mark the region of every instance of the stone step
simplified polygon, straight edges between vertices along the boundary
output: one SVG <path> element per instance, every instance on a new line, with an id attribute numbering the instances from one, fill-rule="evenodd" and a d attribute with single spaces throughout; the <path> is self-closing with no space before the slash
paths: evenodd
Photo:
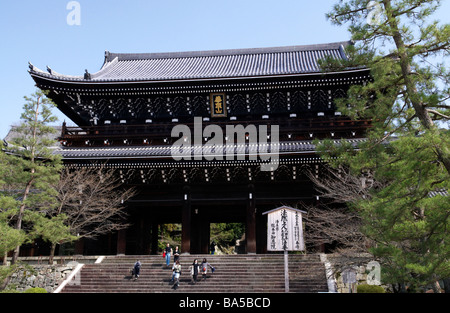
<path id="1" fill-rule="evenodd" d="M 279 288 L 263 288 L 241 289 L 235 287 L 237 286 L 221 287 L 215 288 L 211 287 L 199 288 L 195 288 L 195 285 L 190 285 L 188 286 L 179 286 L 176 292 L 187 293 L 284 293 L 284 286 Z M 119 288 L 108 290 L 103 289 L 105 288 L 74 288 L 69 292 L 78 293 L 124 293 L 123 289 Z M 164 288 L 145 289 L 139 288 L 128 289 L 125 293 L 163 293 L 174 292 L 172 285 Z M 308 287 L 295 289 L 291 287 L 289 292 L 305 293 L 309 293 L 326 292 L 327 290 L 320 288 Z"/>
<path id="2" fill-rule="evenodd" d="M 279 254 L 262 255 L 182 255 L 180 259 L 183 271 L 180 280 L 180 285 L 176 292 L 231 292 L 235 293 L 258 292 L 284 292 L 284 256 Z M 171 267 L 166 267 L 162 256 L 109 256 L 105 257 L 101 263 L 95 264 L 86 264 L 81 271 L 78 285 L 67 285 L 62 292 L 86 293 L 107 292 L 121 292 L 131 293 L 146 292 L 151 293 L 170 292 L 174 291 L 169 281 L 171 277 Z M 327 292 L 327 285 L 324 267 L 318 255 L 289 255 L 290 288 L 291 292 Z M 208 269 L 207 280 L 192 284 L 189 268 L 195 258 L 201 261 L 205 257 L 217 270 L 213 273 Z M 139 280 L 131 280 L 130 270 L 137 259 L 141 260 L 142 266 Z M 200 273 L 198 279 L 203 278 Z"/>
<path id="3" fill-rule="evenodd" d="M 218 260 L 237 261 L 241 260 L 246 261 L 253 261 L 251 260 L 260 261 L 274 261 L 278 260 L 283 261 L 285 257 L 281 256 L 255 257 L 238 257 L 232 255 L 228 257 L 223 256 L 217 257 L 206 256 L 202 257 L 198 257 L 190 255 L 181 255 L 180 258 L 182 260 L 191 260 L 191 262 L 196 258 L 199 262 L 205 258 L 209 261 L 214 260 Z M 109 256 L 107 256 L 103 259 L 103 263 L 108 262 L 116 263 L 126 261 L 136 261 L 137 259 L 141 260 L 159 260 L 163 261 L 166 259 L 161 256 L 122 257 L 120 256 L 114 258 Z M 315 256 L 297 256 L 293 255 L 288 257 L 289 260 L 304 261 L 315 261 L 320 259 Z M 173 260 L 173 256 L 171 256 L 171 260 Z"/>
<path id="4" fill-rule="evenodd" d="M 275 274 L 277 273 L 284 274 L 284 267 L 274 268 L 257 267 L 235 268 L 231 268 L 215 267 L 214 274 L 221 275 L 227 274 L 232 275 L 239 273 L 250 273 L 261 274 L 266 273 Z M 84 268 L 84 273 L 102 274 L 107 273 L 121 274 L 125 275 L 131 272 L 132 266 L 120 269 L 114 268 Z M 301 274 L 305 274 L 310 273 L 315 271 L 313 270 L 322 270 L 318 267 L 310 267 L 306 269 L 296 269 L 290 267 L 289 272 Z M 145 267 L 141 267 L 141 273 L 145 273 L 149 274 L 156 273 L 170 273 L 172 272 L 171 268 L 158 270 L 154 269 L 149 269 Z M 190 271 L 189 267 L 185 266 L 184 268 L 182 265 L 182 272 L 185 273 L 191 272 Z M 212 270 L 208 268 L 207 273 L 212 272 Z"/>
<path id="5" fill-rule="evenodd" d="M 237 276 L 235 275 L 218 275 L 214 274 L 207 274 L 205 279 L 210 279 L 216 281 L 226 280 L 229 281 L 239 281 L 251 279 L 254 280 L 264 280 L 271 279 L 271 281 L 284 280 L 284 275 L 274 274 L 276 275 L 260 274 L 249 274 Z M 83 273 L 78 277 L 83 281 L 106 281 L 104 280 L 118 282 L 130 280 L 132 275 L 86 275 Z M 289 275 L 290 279 L 298 281 L 313 280 L 319 280 L 324 277 L 318 273 L 313 273 L 308 275 Z M 154 280 L 152 279 L 167 280 L 172 277 L 172 273 L 165 275 L 148 275 L 144 273 L 140 273 L 139 278 L 143 281 Z M 180 277 L 183 278 L 191 278 L 190 273 L 182 273 Z M 198 275 L 199 279 L 203 275 Z"/>
<path id="6" fill-rule="evenodd" d="M 177 289 L 181 292 L 223 292 L 232 291 L 233 293 L 260 292 L 284 292 L 284 285 L 271 288 L 266 287 L 264 288 L 260 287 L 246 288 L 238 288 L 237 289 L 235 285 L 212 287 L 211 286 L 199 288 L 195 285 L 180 285 Z M 100 292 L 104 293 L 111 292 L 124 292 L 122 288 L 114 288 L 108 289 L 103 287 L 99 288 L 93 287 L 94 288 L 80 287 L 78 288 L 72 288 L 71 291 L 74 292 L 76 291 L 81 292 Z M 158 288 L 153 288 L 149 289 L 137 287 L 127 289 L 126 293 L 131 292 L 143 292 L 147 293 L 162 292 L 168 292 L 174 288 L 170 285 Z M 309 286 L 298 289 L 289 288 L 294 292 L 301 290 L 304 292 L 318 292 L 323 291 L 323 289 Z"/>
<path id="7" fill-rule="evenodd" d="M 213 260 L 225 260 L 229 261 L 240 260 L 269 260 L 267 261 L 279 260 L 284 261 L 284 255 L 181 255 L 179 259 L 187 259 L 192 260 L 197 259 L 200 261 L 205 257 L 208 261 Z M 138 259 L 143 260 L 159 260 L 164 261 L 163 255 L 138 255 L 134 256 L 106 256 L 102 262 L 111 262 L 115 263 L 125 261 L 131 261 L 133 262 Z M 319 256 L 315 255 L 289 255 L 288 258 L 292 260 L 301 261 L 305 261 L 312 260 L 314 261 L 319 260 Z M 171 258 L 173 261 L 173 254 Z"/>
<path id="8" fill-rule="evenodd" d="M 174 284 L 168 282 L 164 282 L 151 284 L 147 284 L 137 283 L 134 282 L 127 285 L 123 284 L 84 284 L 80 285 L 84 288 L 99 289 L 117 289 L 126 290 L 136 288 L 142 288 L 148 290 L 164 287 L 165 288 Z M 218 288 L 234 286 L 236 288 L 245 289 L 258 287 L 266 289 L 275 288 L 284 288 L 284 281 L 280 282 L 262 283 L 257 283 L 241 284 L 237 287 L 235 283 L 211 283 L 207 281 L 205 282 L 202 281 L 195 284 L 194 286 L 200 284 L 205 288 Z M 290 287 L 295 288 L 297 287 L 320 288 L 324 285 L 318 282 L 314 283 L 310 282 L 298 284 L 294 282 L 290 282 Z M 188 280 L 179 282 L 181 286 L 188 285 L 194 285 Z"/>
<path id="9" fill-rule="evenodd" d="M 199 281 L 195 284 L 192 284 L 190 279 L 180 281 L 180 286 L 190 286 L 193 288 L 216 288 L 229 287 L 233 286 L 237 289 L 261 288 L 284 288 L 284 281 L 278 282 L 264 282 L 258 283 L 254 282 L 244 283 L 237 285 L 231 282 L 220 282 L 222 283 L 207 281 Z M 164 282 L 149 284 L 136 281 L 131 281 L 127 284 L 85 284 L 68 286 L 65 288 L 71 288 L 102 289 L 119 289 L 124 290 L 124 288 L 130 289 L 141 288 L 146 289 L 163 288 L 172 287 L 174 283 Z M 307 287 L 309 288 L 314 287 L 318 288 L 323 287 L 323 284 L 319 282 L 315 283 L 311 282 L 304 282 L 300 284 L 290 281 L 290 287 Z"/>

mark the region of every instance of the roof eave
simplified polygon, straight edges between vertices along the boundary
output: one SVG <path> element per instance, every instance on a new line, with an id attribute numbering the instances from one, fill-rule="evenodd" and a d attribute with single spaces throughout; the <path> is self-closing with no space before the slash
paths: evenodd
<path id="1" fill-rule="evenodd" d="M 298 77 L 302 77 L 321 76 L 325 75 L 326 76 L 343 74 L 364 72 L 370 70 L 367 68 L 358 68 L 354 69 L 350 69 L 340 71 L 326 72 L 290 73 L 286 74 L 264 75 L 252 76 L 235 76 L 213 77 L 191 78 L 170 79 L 152 80 L 138 79 L 116 80 L 95 80 L 75 79 L 63 78 L 49 75 L 45 73 L 34 71 L 28 71 L 32 77 L 38 77 L 47 81 L 68 84 L 95 85 L 107 85 L 130 84 L 155 84 L 166 83 L 189 82 L 203 82 L 214 81 L 237 80 L 245 80 L 260 79 L 275 78 Z"/>

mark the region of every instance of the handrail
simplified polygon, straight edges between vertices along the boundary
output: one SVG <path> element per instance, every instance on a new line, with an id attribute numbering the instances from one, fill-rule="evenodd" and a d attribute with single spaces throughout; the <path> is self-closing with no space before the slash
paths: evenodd
<path id="1" fill-rule="evenodd" d="M 68 277 L 63 281 L 53 293 L 60 293 L 66 285 L 72 281 L 75 276 L 79 273 L 84 266 L 84 264 L 80 263 L 79 262 L 73 271 L 72 269 L 72 271 Z"/>
<path id="2" fill-rule="evenodd" d="M 67 126 L 62 129 L 61 139 L 72 139 L 89 137 L 134 135 L 137 136 L 157 136 L 170 134 L 172 128 L 179 124 L 171 123 L 152 123 L 150 124 L 131 124 L 109 125 L 96 126 L 74 127 Z M 296 119 L 294 120 L 273 120 L 231 121 L 203 122 L 203 127 L 212 124 L 224 127 L 228 125 L 241 125 L 245 127 L 249 125 L 280 125 L 280 131 L 285 132 L 303 130 L 319 130 L 324 127 L 343 128 L 351 126 L 355 127 L 362 126 L 366 127 L 370 124 L 371 120 L 330 119 L 328 120 L 304 119 Z M 189 123 L 178 123 L 185 125 L 193 130 L 195 124 L 191 122 Z"/>

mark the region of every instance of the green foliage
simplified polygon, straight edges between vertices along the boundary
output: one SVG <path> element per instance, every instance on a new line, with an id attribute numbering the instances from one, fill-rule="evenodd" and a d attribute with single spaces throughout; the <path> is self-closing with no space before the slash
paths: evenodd
<path id="1" fill-rule="evenodd" d="M 25 264 L 20 264 L 20 262 L 16 262 L 15 264 L 9 265 L 0 265 L 0 286 L 2 286 L 6 288 L 2 290 L 0 288 L 0 293 L 13 293 L 18 292 L 15 290 L 16 286 L 12 284 L 8 285 L 9 279 L 13 274 L 19 272 L 20 269 L 23 268 L 29 269 L 31 273 L 35 271 L 29 265 Z"/>
<path id="2" fill-rule="evenodd" d="M 444 59 L 435 57 L 448 57 L 450 42 L 450 24 L 441 25 L 437 22 L 430 20 L 432 13 L 438 9 L 440 1 L 428 0 L 376 1 L 380 4 L 379 23 L 369 24 L 368 19 L 373 12 L 367 9 L 369 0 L 341 0 L 328 15 L 331 21 L 338 25 L 348 24 L 355 45 L 348 48 L 348 60 L 343 62 L 323 62 L 324 71 L 335 67 L 345 68 L 366 67 L 371 69 L 373 80 L 364 86 L 353 86 L 349 92 L 349 100 L 338 101 L 339 110 L 353 118 L 377 118 L 373 121 L 386 132 L 394 131 L 399 127 L 411 131 L 421 124 L 427 128 L 433 124 L 431 120 L 448 120 L 450 107 L 447 103 L 449 92 L 449 72 Z"/>
<path id="3" fill-rule="evenodd" d="M 67 242 L 74 241 L 78 239 L 76 236 L 71 235 L 70 227 L 64 224 L 67 218 L 65 214 L 61 214 L 51 217 L 45 216 L 44 214 L 36 212 L 30 212 L 27 216 L 25 220 L 30 220 L 33 224 L 33 228 L 32 233 L 34 237 L 40 237 L 45 241 L 49 242 L 53 244 L 61 244 Z"/>
<path id="4" fill-rule="evenodd" d="M 0 255 L 4 255 L 8 252 L 12 250 L 16 247 L 23 244 L 26 240 L 26 235 L 23 230 L 19 230 L 9 226 L 4 221 L 0 221 Z"/>
<path id="5" fill-rule="evenodd" d="M 57 142 L 54 138 L 56 130 L 47 124 L 55 121 L 57 119 L 51 113 L 51 108 L 55 105 L 40 91 L 38 91 L 30 97 L 24 97 L 26 101 L 22 115 L 22 123 L 18 126 L 14 128 L 15 135 L 12 139 L 8 148 L 8 152 L 15 154 L 9 156 L 6 161 L 8 166 L 9 173 L 15 175 L 8 175 L 6 182 L 10 187 L 15 187 L 10 195 L 18 198 L 22 198 L 22 203 L 29 207 L 49 207 L 58 205 L 55 199 L 56 192 L 51 185 L 59 180 L 59 172 L 62 166 L 61 159 L 59 155 L 53 153 L 50 147 Z M 29 190 L 27 194 L 26 187 L 29 186 Z"/>
<path id="6" fill-rule="evenodd" d="M 47 293 L 46 289 L 37 287 L 33 287 L 35 288 L 30 288 L 24 291 L 24 293 Z"/>
<path id="7" fill-rule="evenodd" d="M 0 293 L 4 294 L 17 293 L 23 293 L 13 288 L 5 288 L 5 289 L 0 291 Z"/>
<path id="8" fill-rule="evenodd" d="M 29 97 L 24 97 L 26 101 L 22 116 L 22 123 L 13 129 L 14 135 L 5 149 L 8 153 L 0 152 L 0 230 L 2 234 L 0 252 L 8 252 L 13 248 L 18 247 L 26 241 L 30 241 L 39 236 L 51 242 L 69 239 L 63 218 L 53 218 L 46 213 L 58 205 L 57 191 L 52 187 L 59 179 L 62 166 L 61 157 L 53 153 L 50 148 L 55 142 L 55 129 L 47 124 L 56 121 L 56 117 L 52 115 L 51 110 L 54 105 L 40 90 Z M 18 255 L 19 249 L 17 248 L 13 256 L 14 263 Z"/>
<path id="9" fill-rule="evenodd" d="M 241 239 L 245 231 L 245 225 L 241 223 L 211 223 L 210 236 L 210 241 L 215 243 L 226 250 L 228 250 L 230 246 L 234 246 L 236 244 L 236 240 Z M 164 224 L 160 226 L 160 233 L 161 237 L 158 243 L 158 250 L 163 251 L 168 242 L 173 249 L 177 244 L 180 248 L 181 238 L 181 224 Z"/>
<path id="10" fill-rule="evenodd" d="M 386 283 L 405 283 L 412 287 L 423 286 L 439 279 L 450 277 L 450 251 L 448 244 L 450 237 L 448 230 L 450 211 L 448 196 L 430 196 L 433 191 L 450 191 L 450 131 L 437 126 L 443 121 L 448 123 L 450 107 L 448 103 L 450 92 L 448 83 L 450 76 L 445 60 L 450 50 L 450 25 L 430 21 L 431 14 L 437 10 L 440 1 L 403 0 L 397 1 L 386 0 L 380 1 L 379 23 L 368 23 L 368 18 L 371 13 L 367 8 L 369 0 L 340 0 L 328 15 L 332 22 L 338 25 L 348 24 L 355 45 L 348 49 L 349 60 L 339 63 L 325 60 L 322 64 L 324 71 L 347 68 L 365 67 L 370 69 L 372 80 L 363 85 L 351 86 L 345 99 L 337 100 L 337 109 L 353 119 L 371 119 L 373 124 L 366 134 L 367 140 L 355 150 L 345 143 L 338 146 L 326 141 L 319 143 L 321 155 L 333 165 L 345 165 L 355 177 L 369 171 L 384 186 L 370 191 L 370 197 L 360 198 L 348 204 L 362 216 L 364 222 L 363 233 L 375 243 L 369 250 L 383 262 L 382 280 Z"/>
<path id="11" fill-rule="evenodd" d="M 218 245 L 222 247 L 227 247 L 235 245 L 236 240 L 240 239 L 245 232 L 245 225 L 240 223 L 211 223 L 211 242 L 214 241 Z"/>
<path id="12" fill-rule="evenodd" d="M 357 293 L 385 293 L 385 291 L 383 287 L 375 285 L 362 284 L 357 286 Z"/>
<path id="13" fill-rule="evenodd" d="M 179 246 L 180 249 L 181 241 L 181 224 L 161 224 L 160 227 L 160 231 L 161 237 L 159 241 L 158 242 L 158 249 L 159 251 L 163 251 L 165 249 L 167 242 L 174 250 L 175 246 Z"/>
<path id="14" fill-rule="evenodd" d="M 19 267 L 17 263 L 16 264 L 9 266 L 4 265 L 0 265 L 0 283 L 2 282 L 9 276 L 13 273 L 17 271 L 18 267 Z"/>
<path id="15" fill-rule="evenodd" d="M 369 249 L 373 254 L 385 260 L 383 268 L 383 281 L 392 283 L 401 282 L 408 282 L 412 285 L 423 285 L 429 283 L 438 277 L 443 278 L 450 276 L 448 259 L 450 251 L 448 245 L 450 237 L 447 227 L 450 223 L 450 204 L 447 196 L 438 195 L 431 198 L 430 192 L 437 190 L 449 190 L 449 176 L 442 164 L 437 162 L 433 148 L 435 137 L 427 132 L 423 137 L 403 136 L 390 144 L 394 154 L 389 156 L 386 162 L 375 169 L 378 179 L 384 179 L 389 182 L 385 188 L 373 191 L 371 200 L 360 200 L 355 205 L 366 222 L 363 230 L 368 237 L 374 240 L 377 245 Z"/>

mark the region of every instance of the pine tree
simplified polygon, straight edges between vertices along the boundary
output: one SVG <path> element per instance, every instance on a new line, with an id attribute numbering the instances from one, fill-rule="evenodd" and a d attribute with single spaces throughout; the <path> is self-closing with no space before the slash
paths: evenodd
<path id="1" fill-rule="evenodd" d="M 24 97 L 26 101 L 21 117 L 22 123 L 14 129 L 15 134 L 2 158 L 3 171 L 7 172 L 3 177 L 3 183 L 2 196 L 4 201 L 8 201 L 10 205 L 3 208 L 3 215 L 8 216 L 9 224 L 13 224 L 16 231 L 27 234 L 27 238 L 31 240 L 36 232 L 33 228 L 37 212 L 42 216 L 46 216 L 46 212 L 57 204 L 56 192 L 52 186 L 58 180 L 61 167 L 61 158 L 53 153 L 50 147 L 55 143 L 54 137 L 55 129 L 48 124 L 56 121 L 56 117 L 52 115 L 51 109 L 53 104 L 42 91 L 38 91 L 30 97 Z M 12 264 L 16 263 L 20 250 L 20 244 L 16 245 L 12 259 Z"/>
<path id="2" fill-rule="evenodd" d="M 370 172 L 383 187 L 370 190 L 370 196 L 355 200 L 348 204 L 359 213 L 363 220 L 363 233 L 375 243 L 369 250 L 382 262 L 382 279 L 387 283 L 408 285 L 412 289 L 432 284 L 438 280 L 450 277 L 450 256 L 448 227 L 450 220 L 450 203 L 446 194 L 450 186 L 450 131 L 440 126 L 448 124 L 450 109 L 449 73 L 445 63 L 450 51 L 450 24 L 441 25 L 436 21 L 430 21 L 432 14 L 439 8 L 440 0 L 382 0 L 378 1 L 358 0 L 340 0 L 327 16 L 337 25 L 350 24 L 349 29 L 355 44 L 348 49 L 349 60 L 339 63 L 326 59 L 322 64 L 325 71 L 355 67 L 368 67 L 371 71 L 372 80 L 366 84 L 351 87 L 346 98 L 337 101 L 338 109 L 351 118 L 367 118 L 372 120 L 372 127 L 367 133 L 367 140 L 356 150 L 345 144 L 337 147 L 326 141 L 320 147 L 323 156 L 333 164 L 348 167 L 355 176 Z"/>
<path id="3" fill-rule="evenodd" d="M 5 178 L 6 177 L 11 175 L 10 169 L 7 165 L 8 156 L 3 151 L 5 150 L 3 142 L 0 142 L 0 213 L 0 257 L 3 257 L 3 264 L 6 265 L 6 261 L 7 253 L 12 250 L 17 246 L 23 244 L 25 241 L 25 237 L 22 231 L 16 229 L 10 225 L 11 210 L 17 207 L 18 203 L 13 197 L 9 196 L 8 187 Z"/>

